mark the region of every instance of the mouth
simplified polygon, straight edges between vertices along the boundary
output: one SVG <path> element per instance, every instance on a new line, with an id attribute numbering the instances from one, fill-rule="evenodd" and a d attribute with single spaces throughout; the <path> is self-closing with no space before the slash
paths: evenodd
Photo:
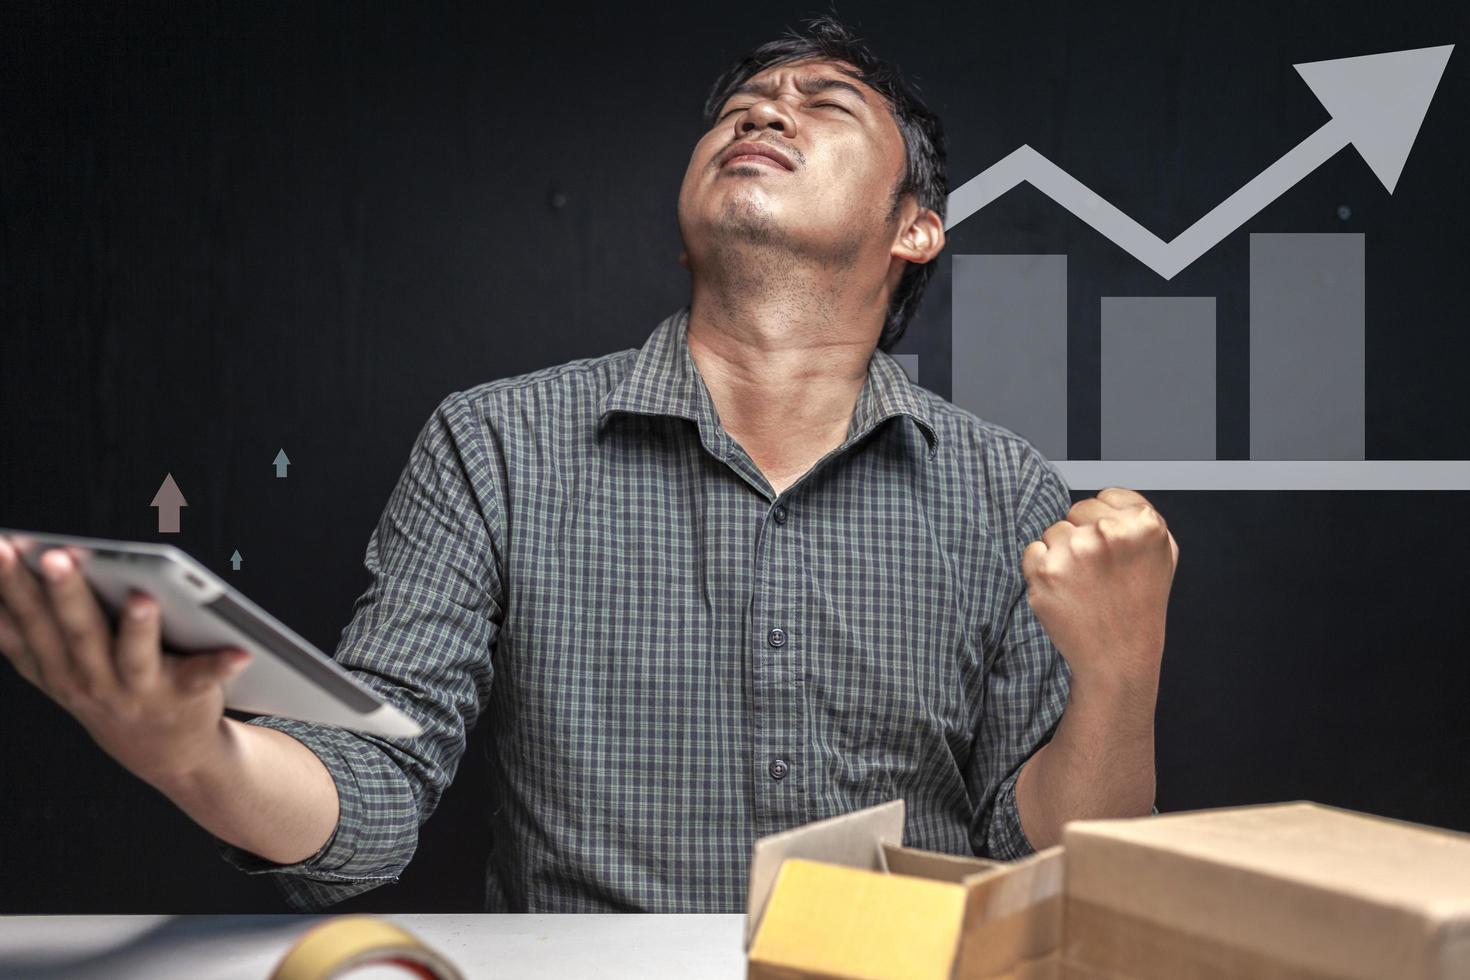
<path id="1" fill-rule="evenodd" d="M 740 164 L 751 164 L 781 171 L 786 171 L 785 167 L 770 157 L 759 154 L 741 154 L 726 161 L 724 166 L 729 167 Z"/>
<path id="2" fill-rule="evenodd" d="M 780 150 L 763 142 L 753 141 L 746 141 L 726 151 L 727 155 L 722 162 L 722 167 L 734 164 L 761 165 L 787 171 L 795 170 L 790 162 Z"/>

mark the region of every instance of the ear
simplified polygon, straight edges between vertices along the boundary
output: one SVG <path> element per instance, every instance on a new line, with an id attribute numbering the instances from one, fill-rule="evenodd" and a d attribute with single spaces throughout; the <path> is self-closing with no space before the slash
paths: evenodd
<path id="1" fill-rule="evenodd" d="M 892 249 L 892 255 L 918 265 L 926 264 L 941 251 L 945 243 L 944 224 L 934 210 L 920 207 Z"/>

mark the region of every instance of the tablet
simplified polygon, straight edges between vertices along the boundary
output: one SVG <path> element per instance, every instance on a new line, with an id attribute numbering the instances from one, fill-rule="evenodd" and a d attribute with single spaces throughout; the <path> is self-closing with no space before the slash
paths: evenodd
<path id="1" fill-rule="evenodd" d="M 248 650 L 252 656 L 245 671 L 224 683 L 225 707 L 246 713 L 275 715 L 386 736 L 416 736 L 423 728 L 319 650 L 177 547 L 165 544 L 102 539 L 0 528 L 30 569 L 40 576 L 40 557 L 51 548 L 69 548 L 102 606 L 111 616 L 114 630 L 130 590 L 142 591 L 160 603 L 162 644 L 167 652 L 180 655 L 229 647 Z"/>

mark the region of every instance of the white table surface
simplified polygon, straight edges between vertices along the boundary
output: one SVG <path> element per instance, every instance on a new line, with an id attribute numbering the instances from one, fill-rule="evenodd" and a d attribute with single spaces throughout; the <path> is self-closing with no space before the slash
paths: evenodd
<path id="1" fill-rule="evenodd" d="M 713 978 L 732 980 L 745 977 L 744 915 L 444 914 L 370 913 L 403 928 L 452 961 L 468 980 L 527 978 Z M 0 980 L 45 980 L 49 978 L 235 980 L 266 980 L 294 941 L 313 925 L 334 915 L 0 915 Z M 349 980 L 404 980 L 410 973 L 400 968 L 376 965 L 349 971 Z"/>

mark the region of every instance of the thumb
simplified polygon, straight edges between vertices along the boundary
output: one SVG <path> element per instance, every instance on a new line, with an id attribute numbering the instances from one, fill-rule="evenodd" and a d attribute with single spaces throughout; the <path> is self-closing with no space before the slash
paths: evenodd
<path id="1" fill-rule="evenodd" d="M 251 655 L 246 651 L 231 648 L 207 654 L 196 654 L 185 658 L 185 662 L 179 666 L 177 678 L 180 687 L 187 693 L 199 693 L 216 684 L 222 684 L 236 676 L 248 665 Z"/>

